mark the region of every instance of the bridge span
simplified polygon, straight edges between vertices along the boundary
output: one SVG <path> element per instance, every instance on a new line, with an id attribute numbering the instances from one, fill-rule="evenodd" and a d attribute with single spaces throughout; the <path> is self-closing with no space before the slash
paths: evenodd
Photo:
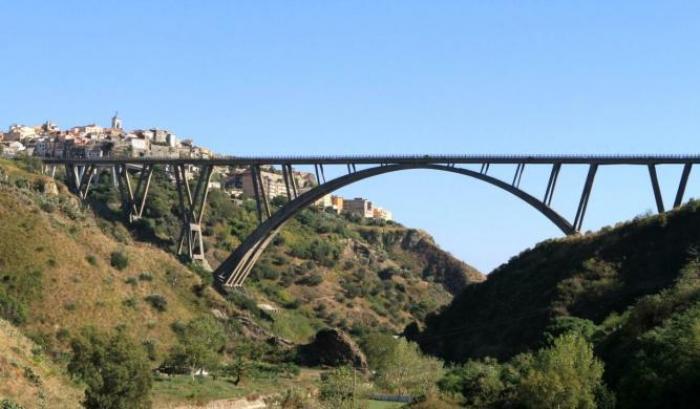
<path id="1" fill-rule="evenodd" d="M 54 176 L 57 165 L 65 168 L 66 182 L 71 190 L 83 199 L 88 198 L 94 175 L 102 171 L 110 172 L 121 193 L 127 218 L 131 223 L 143 216 L 154 166 L 164 166 L 173 176 L 178 194 L 182 226 L 178 244 L 178 254 L 185 253 L 191 260 L 204 260 L 204 248 L 201 229 L 213 167 L 248 167 L 251 173 L 259 225 L 214 272 L 216 280 L 222 285 L 241 286 L 263 252 L 287 221 L 300 211 L 331 192 L 361 180 L 387 173 L 413 169 L 424 169 L 454 173 L 480 180 L 505 191 L 532 206 L 559 228 L 566 235 L 578 234 L 581 230 L 597 171 L 600 166 L 631 165 L 647 167 L 658 213 L 666 211 L 657 176 L 657 165 L 676 165 L 683 168 L 672 207 L 681 206 L 693 165 L 700 163 L 700 155 L 361 155 L 327 156 L 310 155 L 306 156 L 217 156 L 209 158 L 129 157 L 71 158 L 42 158 L 46 170 Z M 569 220 L 551 206 L 561 168 L 568 165 L 583 165 L 588 167 L 587 175 L 582 187 L 575 216 Z M 273 213 L 261 175 L 262 166 L 274 166 L 280 168 L 285 184 L 288 202 Z M 527 165 L 548 166 L 550 170 L 541 196 L 536 196 L 521 189 L 520 184 Z M 317 182 L 315 186 L 304 192 L 296 185 L 293 166 L 313 166 Z M 506 180 L 489 175 L 491 165 L 515 165 L 513 177 Z M 326 180 L 327 166 L 342 167 L 344 175 Z M 194 186 L 190 184 L 186 168 L 197 168 Z M 476 165 L 476 169 L 469 169 L 465 165 Z"/>

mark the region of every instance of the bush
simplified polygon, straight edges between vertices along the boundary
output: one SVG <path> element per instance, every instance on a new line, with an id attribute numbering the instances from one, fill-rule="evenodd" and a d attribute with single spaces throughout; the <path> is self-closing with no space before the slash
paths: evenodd
<path id="1" fill-rule="evenodd" d="M 153 275 L 149 272 L 143 272 L 139 274 L 138 279 L 141 281 L 153 281 Z"/>
<path id="2" fill-rule="evenodd" d="M 314 273 L 315 274 L 308 275 L 303 277 L 296 281 L 297 284 L 311 286 L 316 286 L 323 282 L 323 278 L 320 274 Z"/>
<path id="3" fill-rule="evenodd" d="M 26 320 L 26 306 L 13 297 L 6 293 L 4 289 L 0 286 L 0 317 L 5 319 L 16 325 L 23 324 Z"/>
<path id="4" fill-rule="evenodd" d="M 96 257 L 92 255 L 88 255 L 87 257 L 86 255 L 86 260 L 90 265 L 95 266 L 97 265 L 97 259 Z"/>
<path id="5" fill-rule="evenodd" d="M 111 253 L 110 262 L 111 266 L 119 270 L 124 270 L 128 265 L 128 256 L 122 252 L 116 251 Z"/>
<path id="6" fill-rule="evenodd" d="M 68 367 L 69 372 L 75 377 L 81 380 L 86 384 L 85 397 L 83 404 L 86 409 L 121 409 L 125 408 L 142 409 L 151 408 L 150 393 L 152 382 L 148 360 L 142 348 L 132 342 L 120 331 L 114 337 L 99 333 L 92 329 L 83 330 L 82 336 L 71 340 L 72 357 Z"/>
<path id="7" fill-rule="evenodd" d="M 145 298 L 145 302 L 146 301 L 155 309 L 160 312 L 162 312 L 166 311 L 167 307 L 167 300 L 162 296 L 158 294 L 152 294 L 146 297 Z"/>
<path id="8" fill-rule="evenodd" d="M 136 307 L 138 304 L 138 302 L 136 298 L 134 297 L 130 297 L 123 300 L 123 305 L 130 308 L 136 308 Z"/>
<path id="9" fill-rule="evenodd" d="M 7 399 L 3 399 L 0 403 L 0 409 L 24 409 L 24 407 L 14 402 Z"/>

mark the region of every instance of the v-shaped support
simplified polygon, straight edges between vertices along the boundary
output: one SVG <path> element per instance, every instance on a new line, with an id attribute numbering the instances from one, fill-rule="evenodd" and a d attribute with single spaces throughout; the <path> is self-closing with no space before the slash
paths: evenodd
<path id="1" fill-rule="evenodd" d="M 178 242 L 178 254 L 182 254 L 185 250 L 185 243 L 187 246 L 186 251 L 187 256 L 192 260 L 196 260 L 203 261 L 205 254 L 201 226 L 209 190 L 209 186 L 213 170 L 213 166 L 204 166 L 200 167 L 199 174 L 194 192 L 191 190 L 186 169 L 184 165 L 174 165 L 176 186 L 178 194 L 180 212 L 182 223 L 181 233 Z"/>
<path id="2" fill-rule="evenodd" d="M 132 185 L 131 177 L 126 164 L 114 166 L 113 171 L 116 172 L 116 177 L 113 173 L 122 194 L 123 206 L 130 222 L 140 219 L 143 215 L 152 176 L 154 168 L 153 164 L 143 165 L 139 173 L 138 180 L 136 186 Z"/>

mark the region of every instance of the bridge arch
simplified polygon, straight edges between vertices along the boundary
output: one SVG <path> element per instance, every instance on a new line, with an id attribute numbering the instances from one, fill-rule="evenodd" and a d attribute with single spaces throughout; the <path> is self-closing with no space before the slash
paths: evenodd
<path id="1" fill-rule="evenodd" d="M 262 253 L 285 224 L 289 220 L 301 210 L 307 207 L 326 195 L 343 187 L 367 178 L 387 173 L 405 170 L 418 169 L 436 170 L 460 174 L 474 178 L 490 184 L 508 192 L 532 206 L 546 217 L 567 235 L 575 234 L 576 230 L 566 219 L 542 201 L 515 186 L 486 174 L 467 169 L 447 165 L 427 164 L 392 164 L 378 166 L 350 173 L 321 184 L 291 200 L 257 227 L 231 254 L 217 269 L 214 273 L 215 279 L 221 284 L 229 286 L 240 286 L 247 277 Z"/>

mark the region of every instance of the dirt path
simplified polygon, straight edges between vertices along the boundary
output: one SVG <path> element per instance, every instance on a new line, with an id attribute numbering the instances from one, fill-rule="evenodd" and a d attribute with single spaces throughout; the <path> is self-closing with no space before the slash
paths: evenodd
<path id="1" fill-rule="evenodd" d="M 168 409 L 263 409 L 267 407 L 262 397 L 252 400 L 248 400 L 247 398 L 235 399 L 230 399 L 211 401 L 203 405 L 183 404 L 185 405 L 168 406 Z"/>

